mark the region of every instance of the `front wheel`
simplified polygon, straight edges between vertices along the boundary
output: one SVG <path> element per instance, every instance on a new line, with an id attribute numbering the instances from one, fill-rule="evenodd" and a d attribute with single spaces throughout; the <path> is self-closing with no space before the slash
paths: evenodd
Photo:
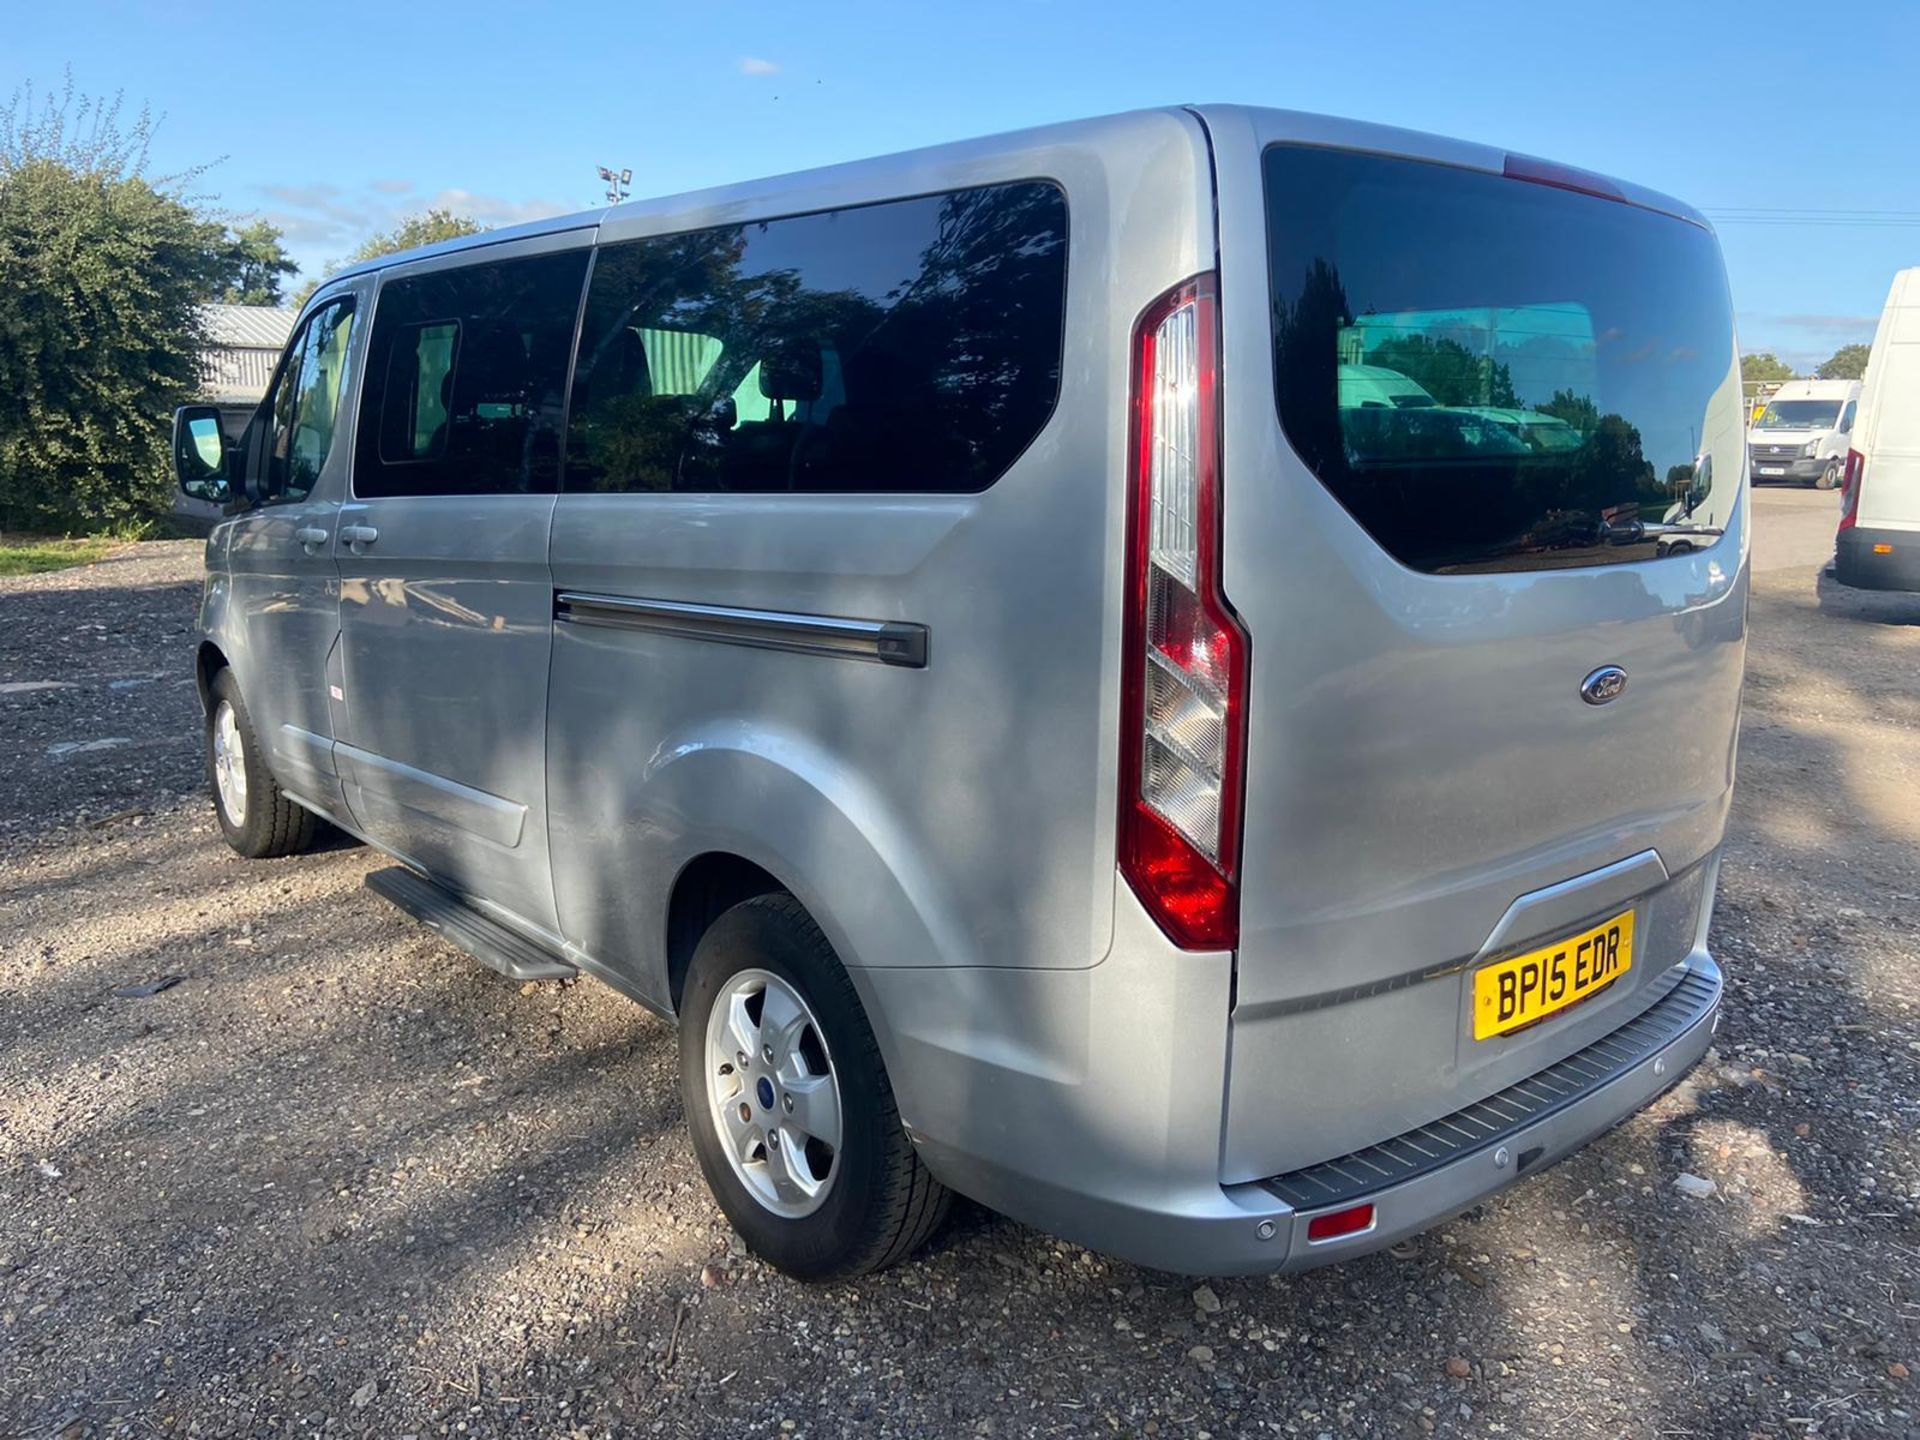
<path id="1" fill-rule="evenodd" d="M 1828 463 L 1816 481 L 1816 488 L 1823 490 L 1832 490 L 1839 486 L 1841 478 L 1841 466 L 1837 460 Z"/>
<path id="2" fill-rule="evenodd" d="M 285 797 L 268 769 L 232 670 L 222 669 L 210 685 L 206 748 L 207 768 L 217 816 L 225 839 L 236 852 L 248 858 L 271 858 L 293 854 L 311 847 L 322 822 L 312 813 Z"/>
<path id="3" fill-rule="evenodd" d="M 950 1195 L 925 1168 L 905 1132 L 869 1021 L 829 941 L 799 903 L 787 894 L 767 894 L 736 904 L 711 925 L 693 955 L 680 1006 L 681 1089 L 697 1157 L 715 1198 L 750 1248 L 784 1272 L 804 1280 L 839 1279 L 870 1272 L 901 1260 L 931 1236 L 946 1214 Z"/>

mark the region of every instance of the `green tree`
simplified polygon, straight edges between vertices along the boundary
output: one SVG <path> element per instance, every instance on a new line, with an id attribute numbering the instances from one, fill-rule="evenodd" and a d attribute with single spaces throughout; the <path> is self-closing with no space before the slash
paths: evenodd
<path id="1" fill-rule="evenodd" d="M 1592 434 L 1599 428 L 1601 417 L 1596 404 L 1591 397 L 1577 393 L 1569 388 L 1554 391 L 1551 399 L 1534 407 L 1537 412 L 1561 419 L 1584 437 Z"/>
<path id="2" fill-rule="evenodd" d="M 228 234 L 227 241 L 234 275 L 218 298 L 229 304 L 264 306 L 277 306 L 283 303 L 282 279 L 298 275 L 299 267 L 282 245 L 283 231 L 263 219 Z"/>
<path id="3" fill-rule="evenodd" d="M 419 215 L 408 217 L 392 230 L 375 234 L 354 251 L 343 264 L 362 263 L 382 256 L 481 233 L 490 228 L 481 223 L 443 208 L 433 208 Z"/>
<path id="4" fill-rule="evenodd" d="M 374 233 L 345 259 L 328 264 L 325 274 L 330 276 L 345 268 L 391 254 L 484 232 L 491 227 L 443 208 L 433 208 L 421 214 L 404 218 L 392 231 Z M 310 280 L 295 294 L 294 303 L 301 306 L 318 287 L 321 280 Z"/>
<path id="5" fill-rule="evenodd" d="M 1816 377 L 1825 380 L 1858 380 L 1864 377 L 1870 354 L 1870 346 L 1860 343 L 1854 343 L 1842 347 L 1816 370 Z"/>
<path id="6" fill-rule="evenodd" d="M 1518 408 L 1509 366 L 1477 355 L 1457 341 L 1414 332 L 1391 337 L 1367 352 L 1366 363 L 1395 370 L 1425 388 L 1442 405 Z"/>
<path id="7" fill-rule="evenodd" d="M 1782 382 L 1794 378 L 1795 373 L 1790 365 L 1780 360 L 1770 352 L 1761 352 L 1741 356 L 1741 379 L 1746 382 L 1771 383 Z"/>
<path id="8" fill-rule="evenodd" d="M 193 175 L 152 182 L 143 174 L 153 123 L 147 112 L 123 123 L 120 102 L 76 95 L 70 77 L 62 95 L 39 97 L 23 86 L 0 109 L 0 529 L 76 532 L 136 523 L 164 514 L 170 505 L 169 416 L 198 389 L 204 333 L 199 304 L 231 283 L 234 268 L 223 227 L 182 195 Z"/>

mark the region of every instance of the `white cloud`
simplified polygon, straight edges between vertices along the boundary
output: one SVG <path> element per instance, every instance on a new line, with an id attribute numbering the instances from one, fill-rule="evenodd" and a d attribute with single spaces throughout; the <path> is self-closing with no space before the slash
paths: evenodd
<path id="1" fill-rule="evenodd" d="M 779 73 L 781 68 L 778 63 L 763 58 L 748 56 L 741 59 L 738 63 L 738 68 L 741 74 L 749 76 L 771 76 Z"/>
<path id="2" fill-rule="evenodd" d="M 1817 333 L 1852 337 L 1863 331 L 1871 332 L 1878 322 L 1879 315 L 1808 315 L 1802 314 L 1766 318 L 1776 319 L 1780 325 Z"/>
<path id="3" fill-rule="evenodd" d="M 348 255 L 372 234 L 392 229 L 405 218 L 432 209 L 446 209 L 496 229 L 586 208 L 586 204 L 567 204 L 543 198 L 517 200 L 450 187 L 429 195 L 421 195 L 415 182 L 404 179 L 380 179 L 352 192 L 328 183 L 259 186 L 260 216 L 282 230 L 284 244 L 308 276 L 322 274 L 328 264 Z"/>
<path id="4" fill-rule="evenodd" d="M 1756 312 L 1742 312 L 1737 316 L 1742 353 L 1771 352 L 1805 374 L 1822 363 L 1844 344 L 1870 342 L 1879 317 L 1870 315 L 1775 314 Z"/>
<path id="5" fill-rule="evenodd" d="M 505 227 L 568 213 L 590 207 L 577 204 L 569 205 L 541 198 L 519 201 L 453 188 L 442 190 L 426 200 L 404 206 L 405 213 L 415 213 L 422 210 L 443 209 L 468 217 L 490 227 Z"/>

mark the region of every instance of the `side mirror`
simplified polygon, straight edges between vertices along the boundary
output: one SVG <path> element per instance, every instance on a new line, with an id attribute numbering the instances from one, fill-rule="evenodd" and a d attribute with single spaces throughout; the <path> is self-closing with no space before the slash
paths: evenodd
<path id="1" fill-rule="evenodd" d="M 1706 501 L 1713 487 L 1712 453 L 1704 453 L 1696 459 L 1694 474 L 1685 497 L 1685 514 L 1690 519 L 1696 509 Z"/>
<path id="2" fill-rule="evenodd" d="M 218 409 L 208 405 L 187 405 L 176 410 L 173 417 L 172 450 L 176 478 L 180 489 L 191 498 L 221 504 L 226 504 L 232 495 L 228 461 L 228 446 Z"/>

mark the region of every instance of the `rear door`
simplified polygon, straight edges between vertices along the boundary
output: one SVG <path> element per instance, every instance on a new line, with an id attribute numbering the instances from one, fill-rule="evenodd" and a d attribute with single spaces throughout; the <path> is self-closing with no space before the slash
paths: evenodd
<path id="1" fill-rule="evenodd" d="M 544 931 L 555 923 L 545 822 L 544 727 L 553 599 L 546 547 L 556 489 L 568 367 L 592 231 L 584 230 L 428 260 L 384 275 L 370 344 L 351 495 L 341 510 L 336 558 L 340 569 L 343 688 L 348 731 L 336 751 L 354 815 L 369 835 L 449 886 Z"/>
<path id="2" fill-rule="evenodd" d="M 1743 656 L 1745 552 L 1740 384 L 1727 290 L 1714 237 L 1700 224 L 1613 196 L 1503 174 L 1504 155 L 1382 130 L 1303 131 L 1294 116 L 1238 113 L 1212 122 L 1221 174 L 1225 592 L 1251 633 L 1241 924 L 1225 1178 L 1248 1180 L 1330 1157 L 1430 1121 L 1557 1060 L 1648 1004 L 1688 953 L 1728 803 Z M 1634 963 L 1597 994 L 1527 1028 L 1474 1040 L 1475 969 L 1628 914 Z M 1405 384 L 1345 383 L 1390 372 Z"/>

